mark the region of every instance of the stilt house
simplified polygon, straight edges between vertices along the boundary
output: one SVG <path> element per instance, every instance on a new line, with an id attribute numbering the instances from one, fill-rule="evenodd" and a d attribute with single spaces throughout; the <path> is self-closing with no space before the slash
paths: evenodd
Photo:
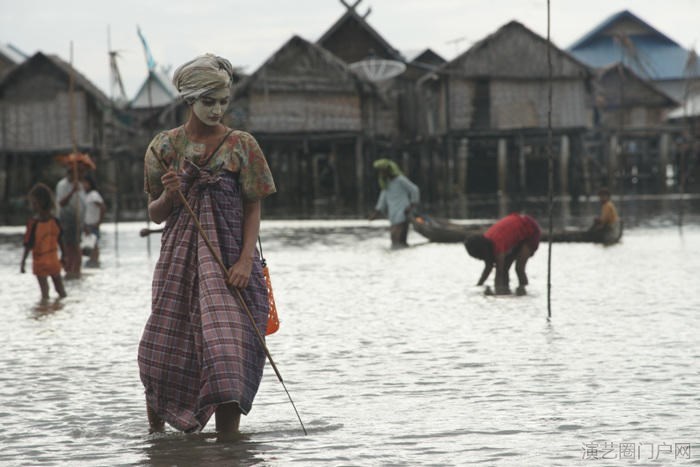
<path id="1" fill-rule="evenodd" d="M 666 191 L 671 185 L 679 183 L 682 150 L 676 147 L 676 142 L 682 140 L 683 127 L 676 125 L 663 125 L 661 121 L 674 102 L 682 103 L 690 98 L 700 87 L 700 64 L 694 51 L 685 49 L 675 41 L 626 9 L 609 17 L 568 48 L 571 54 L 597 70 L 601 80 L 598 85 L 602 92 L 603 101 L 595 131 L 588 136 L 589 151 L 596 159 L 605 161 L 608 185 L 623 192 Z M 675 174 L 667 181 L 666 172 Z"/>
<path id="2" fill-rule="evenodd" d="M 347 199 L 356 193 L 358 188 L 358 168 L 363 166 L 363 84 L 345 63 L 326 50 L 295 35 L 236 88 L 234 101 L 229 110 L 230 123 L 234 127 L 253 132 L 266 154 L 278 187 L 278 195 L 266 202 L 266 209 L 292 205 L 312 214 L 315 207 L 328 204 L 339 198 Z"/>
<path id="3" fill-rule="evenodd" d="M 477 43 L 456 58 L 423 77 L 420 84 L 426 108 L 421 129 L 427 140 L 422 147 L 423 172 L 443 181 L 445 192 L 439 195 L 447 197 L 478 193 L 542 194 L 547 192 L 547 157 L 548 97 L 549 87 L 548 52 L 552 63 L 552 103 L 551 122 L 557 158 L 557 172 L 556 189 L 562 193 L 579 189 L 579 181 L 572 179 L 572 165 L 581 158 L 582 136 L 592 123 L 592 72 L 587 66 L 516 21 L 512 21 Z M 438 160 L 439 153 L 447 154 L 446 161 Z"/>
<path id="4" fill-rule="evenodd" d="M 98 163 L 104 158 L 105 113 L 110 109 L 110 100 L 87 79 L 59 57 L 39 52 L 8 72 L 0 83 L 0 163 L 4 168 L 5 177 L 0 184 L 0 196 L 7 223 L 12 215 L 20 212 L 25 214 L 24 196 L 34 183 L 40 181 L 53 185 L 63 174 L 63 169 L 53 160 L 54 156 L 71 152 L 74 137 L 78 150 L 89 153 Z M 68 92 L 71 75 L 74 80 L 74 93 Z"/>
<path id="5" fill-rule="evenodd" d="M 635 128 L 639 129 L 656 127 L 664 122 L 668 113 L 680 104 L 651 82 L 640 77 L 632 69 L 620 63 L 611 66 L 598 71 L 596 93 L 596 108 L 599 114 L 597 124 L 609 128 L 614 128 L 619 125 L 628 128 Z"/>
<path id="6" fill-rule="evenodd" d="M 682 102 L 689 82 L 700 82 L 700 62 L 693 60 L 694 52 L 685 48 L 628 10 L 624 10 L 609 17 L 569 47 L 568 51 L 579 60 L 594 68 L 606 68 L 620 62 L 640 77 L 651 81 L 665 93 L 677 101 Z"/>

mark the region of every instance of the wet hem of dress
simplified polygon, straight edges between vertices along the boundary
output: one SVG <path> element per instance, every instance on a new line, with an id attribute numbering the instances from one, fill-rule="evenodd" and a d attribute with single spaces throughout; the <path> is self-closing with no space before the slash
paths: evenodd
<path id="1" fill-rule="evenodd" d="M 162 416 L 163 421 L 177 430 L 189 434 L 194 433 L 198 433 L 205 428 L 206 424 L 203 425 L 197 421 L 196 426 L 189 428 L 180 428 L 175 424 L 168 420 L 168 418 L 173 419 L 177 419 L 177 417 L 170 417 Z M 250 408 L 247 412 L 242 408 L 239 400 L 232 399 L 228 401 L 222 402 L 215 404 L 209 404 L 201 408 L 197 413 L 201 413 L 205 411 L 211 407 L 214 407 L 214 412 L 211 417 L 207 421 L 207 425 L 213 416 L 215 418 L 215 413 L 216 407 L 223 404 L 234 403 L 238 404 L 239 409 L 241 412 L 241 414 L 247 416 L 250 412 Z M 164 415 L 171 415 L 170 411 L 166 410 Z M 157 415 L 161 416 L 160 414 Z"/>

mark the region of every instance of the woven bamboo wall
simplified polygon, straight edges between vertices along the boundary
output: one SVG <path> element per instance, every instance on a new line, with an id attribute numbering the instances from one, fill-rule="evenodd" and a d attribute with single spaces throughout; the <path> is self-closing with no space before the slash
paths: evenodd
<path id="1" fill-rule="evenodd" d="M 547 127 L 548 95 L 548 83 L 541 81 L 530 82 L 516 81 L 497 81 L 491 83 L 491 127 L 495 129 L 542 128 Z M 587 119 L 588 113 L 586 109 L 587 101 L 585 86 L 583 80 L 555 81 L 552 86 L 552 128 L 582 127 L 591 126 Z"/>
<path id="2" fill-rule="evenodd" d="M 52 100 L 0 101 L 0 148 L 8 152 L 25 152 L 65 150 L 72 147 L 71 135 L 70 100 L 68 92 L 58 93 Z M 74 95 L 75 121 L 75 127 L 78 146 L 91 146 L 96 139 L 92 132 L 93 125 L 89 122 L 90 117 L 87 111 L 85 94 L 77 91 Z"/>
<path id="3" fill-rule="evenodd" d="M 273 133 L 342 131 L 359 131 L 362 125 L 361 116 L 360 101 L 358 95 L 336 94 L 327 93 L 307 95 L 303 93 L 277 93 L 271 94 L 253 93 L 250 98 L 250 108 L 248 128 L 252 131 L 269 132 Z"/>

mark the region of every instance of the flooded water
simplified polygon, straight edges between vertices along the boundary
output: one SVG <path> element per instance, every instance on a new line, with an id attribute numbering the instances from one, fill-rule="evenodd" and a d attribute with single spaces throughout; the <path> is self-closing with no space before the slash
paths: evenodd
<path id="1" fill-rule="evenodd" d="M 145 224 L 119 224 L 118 241 L 112 225 L 105 225 L 101 270 L 88 270 L 83 280 L 67 282 L 68 299 L 41 306 L 35 277 L 18 273 L 21 251 L 16 236 L 0 244 L 0 289 L 4 350 L 0 356 L 0 466 L 69 465 L 92 466 L 137 465 L 240 465 L 289 466 L 465 465 L 542 466 L 603 465 L 700 465 L 700 297 L 697 274 L 700 269 L 700 224 L 649 223 L 628 227 L 621 243 L 611 247 L 583 244 L 554 244 L 552 251 L 552 320 L 547 320 L 547 245 L 542 245 L 527 267 L 531 284 L 525 297 L 487 297 L 476 284 L 482 264 L 468 257 L 461 244 L 430 244 L 412 232 L 409 237 L 412 248 L 391 252 L 385 223 L 358 221 L 333 222 L 271 221 L 263 223 L 263 241 L 283 325 L 267 342 L 309 433 L 304 436 L 287 397 L 269 365 L 251 413 L 241 421 L 242 437 L 236 441 L 217 439 L 211 422 L 201 434 L 187 435 L 173 431 L 149 436 L 136 360 L 137 343 L 149 312 L 151 275 L 157 256 L 158 235 L 151 236 L 151 256 L 138 232 Z M 4 227 L 5 234 L 20 230 Z"/>

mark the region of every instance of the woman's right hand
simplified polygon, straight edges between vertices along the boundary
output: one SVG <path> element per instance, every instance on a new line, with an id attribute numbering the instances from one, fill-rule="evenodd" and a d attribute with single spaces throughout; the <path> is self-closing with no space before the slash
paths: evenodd
<path id="1" fill-rule="evenodd" d="M 180 180 L 176 172 L 171 168 L 161 176 L 161 182 L 164 188 L 170 196 L 174 195 L 180 188 Z"/>
<path id="2" fill-rule="evenodd" d="M 160 194 L 156 200 L 149 196 L 148 209 L 148 213 L 151 220 L 158 224 L 166 220 L 174 208 L 179 204 L 179 200 L 177 194 L 181 187 L 181 182 L 176 172 L 171 168 L 162 175 L 160 179 L 164 189 Z"/>

